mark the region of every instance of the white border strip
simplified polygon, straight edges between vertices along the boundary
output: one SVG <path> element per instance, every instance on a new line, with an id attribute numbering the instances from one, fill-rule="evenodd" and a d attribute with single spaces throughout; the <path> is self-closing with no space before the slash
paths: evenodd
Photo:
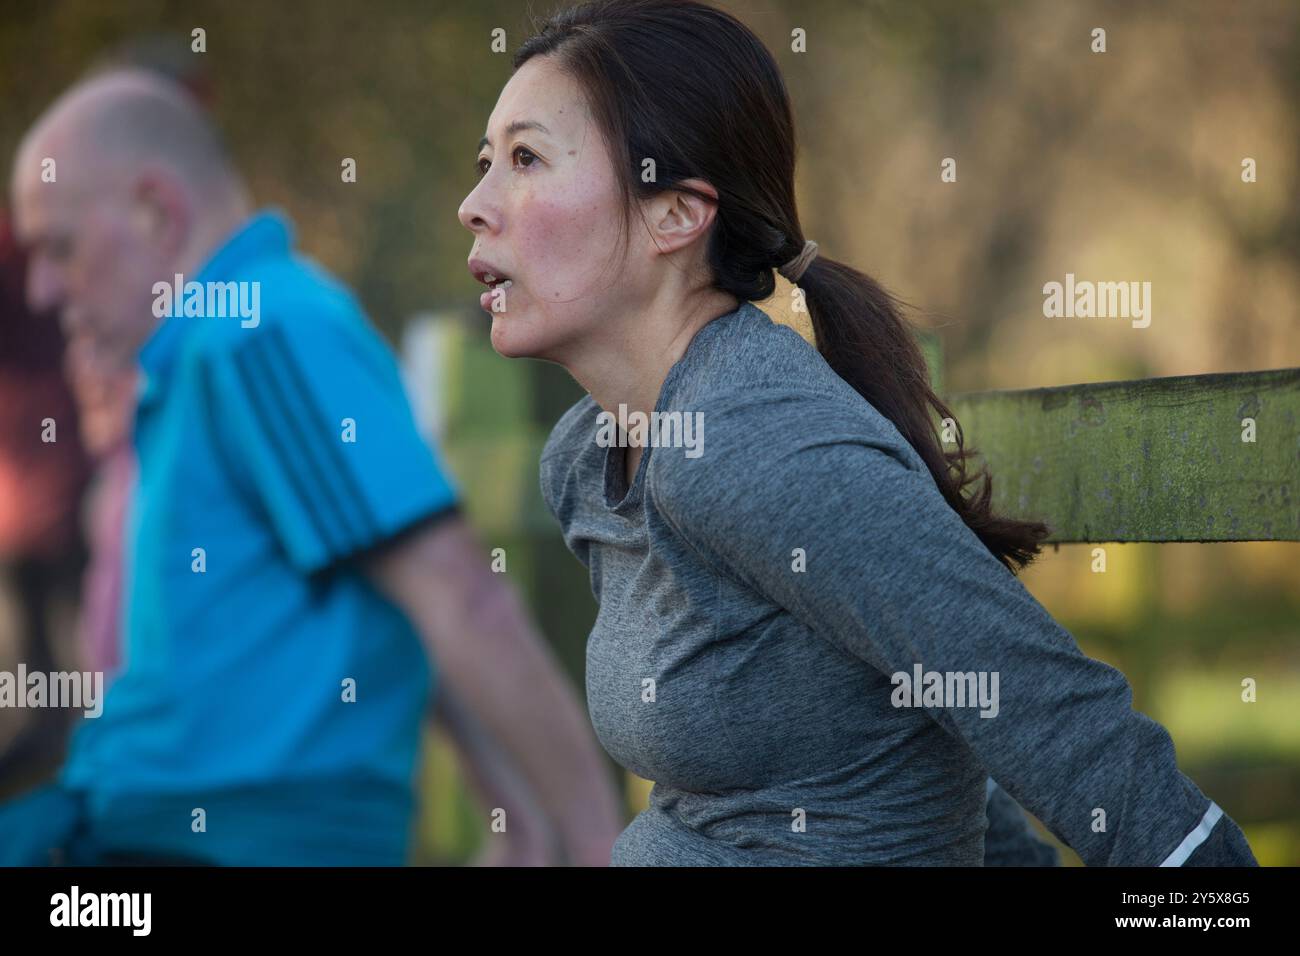
<path id="1" fill-rule="evenodd" d="M 1198 847 L 1204 842 L 1218 821 L 1223 815 L 1223 810 L 1212 800 L 1207 810 L 1198 825 L 1187 835 L 1176 849 L 1159 865 L 1163 867 L 1170 866 L 1182 866 L 1194 851 Z"/>

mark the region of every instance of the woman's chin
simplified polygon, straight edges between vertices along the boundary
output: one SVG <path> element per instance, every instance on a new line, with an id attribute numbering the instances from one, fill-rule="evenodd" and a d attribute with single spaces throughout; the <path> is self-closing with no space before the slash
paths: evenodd
<path id="1" fill-rule="evenodd" d="M 491 316 L 490 342 L 494 350 L 504 358 L 520 358 L 533 357 L 542 343 L 532 342 L 531 328 L 517 317 L 498 313 Z"/>

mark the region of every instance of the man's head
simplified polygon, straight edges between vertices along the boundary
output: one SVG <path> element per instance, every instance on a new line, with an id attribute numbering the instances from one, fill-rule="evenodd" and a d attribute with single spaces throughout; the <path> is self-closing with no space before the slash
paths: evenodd
<path id="1" fill-rule="evenodd" d="M 145 70 L 121 69 L 94 75 L 65 92 L 37 121 L 18 148 L 11 181 L 15 234 L 30 254 L 26 295 L 34 311 L 56 311 L 68 332 L 92 340 L 108 362 L 129 362 L 157 323 L 152 310 L 154 283 L 192 272 L 248 213 L 247 195 L 204 111 L 179 85 Z"/>

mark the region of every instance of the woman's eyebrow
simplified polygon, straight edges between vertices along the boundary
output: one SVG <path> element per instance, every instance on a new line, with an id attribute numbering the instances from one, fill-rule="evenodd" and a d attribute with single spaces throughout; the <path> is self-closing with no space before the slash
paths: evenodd
<path id="1" fill-rule="evenodd" d="M 505 130 L 507 136 L 526 129 L 535 129 L 541 132 L 550 135 L 549 129 L 539 122 L 530 120 L 516 120 L 508 124 Z M 490 145 L 489 137 L 485 135 L 479 142 L 477 149 L 480 150 L 486 145 Z"/>

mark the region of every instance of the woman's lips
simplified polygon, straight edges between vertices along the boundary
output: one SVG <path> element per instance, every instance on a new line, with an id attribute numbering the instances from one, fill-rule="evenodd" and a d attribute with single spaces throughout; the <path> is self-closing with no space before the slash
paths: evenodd
<path id="1" fill-rule="evenodd" d="M 507 295 L 514 283 L 512 279 L 507 279 L 482 292 L 480 299 L 480 305 L 484 310 L 494 314 L 503 314 L 507 309 Z M 495 309 L 495 303 L 499 303 Z"/>

